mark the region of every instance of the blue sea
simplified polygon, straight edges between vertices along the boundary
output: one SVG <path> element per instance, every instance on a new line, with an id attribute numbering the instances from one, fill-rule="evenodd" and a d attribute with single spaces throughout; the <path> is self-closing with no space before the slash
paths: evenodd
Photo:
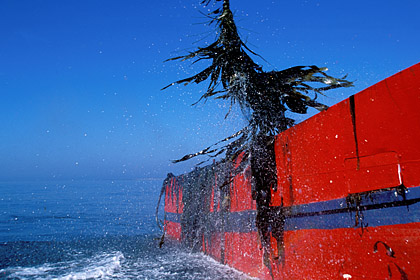
<path id="1" fill-rule="evenodd" d="M 167 241 L 162 248 L 157 248 L 162 233 L 155 223 L 155 208 L 163 180 L 134 180 L 132 181 L 78 181 L 56 182 L 0 182 L 0 279 L 219 279 L 247 279 L 246 275 L 219 263 L 201 253 L 194 253 L 174 242 Z"/>

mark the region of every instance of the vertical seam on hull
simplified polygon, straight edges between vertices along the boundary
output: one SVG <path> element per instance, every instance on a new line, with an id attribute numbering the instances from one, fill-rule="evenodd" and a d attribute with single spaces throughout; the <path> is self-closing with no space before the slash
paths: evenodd
<path id="1" fill-rule="evenodd" d="M 360 168 L 360 159 L 359 150 L 357 133 L 356 124 L 355 102 L 355 100 L 354 95 L 351 95 L 349 98 L 349 102 L 351 118 L 352 122 L 353 132 L 355 144 L 355 149 L 357 161 L 357 170 L 361 169 Z"/>

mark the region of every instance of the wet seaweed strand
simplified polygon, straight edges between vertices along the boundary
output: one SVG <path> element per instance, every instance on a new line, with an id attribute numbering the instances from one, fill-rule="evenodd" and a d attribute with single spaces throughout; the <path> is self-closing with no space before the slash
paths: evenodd
<path id="1" fill-rule="evenodd" d="M 261 57 L 250 49 L 240 38 L 229 2 L 224 0 L 222 7 L 216 9 L 207 15 L 211 24 L 216 26 L 216 40 L 212 43 L 187 54 L 169 59 L 182 61 L 193 60 L 193 63 L 200 61 L 209 61 L 210 65 L 200 72 L 192 76 L 174 82 L 163 88 L 164 89 L 176 84 L 202 83 L 209 80 L 207 89 L 197 102 L 211 98 L 221 99 L 230 102 L 230 107 L 238 105 L 248 122 L 245 127 L 233 134 L 198 152 L 185 155 L 181 158 L 173 161 L 178 162 L 188 160 L 197 156 L 207 155 L 210 159 L 224 154 L 224 158 L 232 161 L 242 152 L 252 150 L 252 147 L 261 135 L 273 136 L 294 125 L 294 120 L 286 116 L 287 111 L 302 114 L 306 114 L 309 107 L 322 111 L 329 107 L 317 101 L 317 96 L 335 88 L 348 87 L 354 85 L 346 77 L 336 78 L 326 74 L 327 68 L 320 68 L 316 66 L 296 66 L 280 71 L 265 71 L 253 60 L 251 56 Z M 206 0 L 201 2 L 205 6 L 213 2 L 222 2 L 218 0 Z"/>
<path id="2" fill-rule="evenodd" d="M 233 169 L 232 165 L 240 154 L 245 153 L 244 162 L 251 161 L 253 198 L 256 202 L 257 208 L 256 224 L 264 251 L 264 257 L 267 261 L 271 251 L 270 244 L 270 236 L 275 237 L 281 255 L 283 243 L 284 218 L 281 207 L 273 211 L 270 207 L 270 188 L 277 188 L 273 143 L 275 135 L 294 125 L 294 120 L 286 116 L 287 111 L 303 114 L 311 107 L 321 111 L 329 107 L 316 101 L 318 95 L 332 89 L 352 86 L 352 82 L 348 81 L 346 77 L 336 78 L 326 74 L 327 69 L 314 66 L 296 66 L 280 71 L 264 71 L 250 56 L 258 56 L 240 38 L 228 0 L 204 0 L 200 3 L 207 7 L 211 2 L 222 2 L 222 6 L 207 14 L 210 24 L 215 24 L 217 37 L 214 42 L 182 56 L 169 59 L 183 61 L 192 59 L 196 62 L 206 60 L 211 62 L 209 66 L 195 75 L 174 82 L 163 88 L 164 89 L 176 84 L 202 83 L 209 80 L 207 89 L 197 102 L 211 98 L 229 101 L 231 106 L 238 105 L 248 121 L 247 125 L 235 133 L 200 151 L 186 155 L 173 162 L 181 162 L 198 156 L 207 155 L 210 159 L 222 156 L 223 169 L 229 170 L 229 175 L 225 177 L 225 182 L 220 185 L 222 191 L 221 224 L 224 225 L 223 213 L 229 211 L 230 197 L 227 187 L 236 172 L 244 172 L 246 165 L 242 163 L 239 168 Z M 211 191 L 216 165 L 199 169 L 185 176 L 183 197 L 184 211 L 181 221 L 183 239 L 193 248 L 199 247 L 210 221 L 208 213 L 210 199 L 206 199 Z"/>

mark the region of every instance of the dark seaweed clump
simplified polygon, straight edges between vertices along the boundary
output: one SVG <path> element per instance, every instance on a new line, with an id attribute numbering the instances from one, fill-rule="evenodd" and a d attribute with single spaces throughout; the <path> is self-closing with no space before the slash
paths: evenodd
<path id="1" fill-rule="evenodd" d="M 245 127 L 233 134 L 200 151 L 186 155 L 174 162 L 185 161 L 200 155 L 206 155 L 210 158 L 224 155 L 218 164 L 214 164 L 185 175 L 183 193 L 184 212 L 181 221 L 183 241 L 190 247 L 196 248 L 201 246 L 209 233 L 217 230 L 215 226 L 224 231 L 225 222 L 224 213 L 229 212 L 229 193 L 228 184 L 237 173 L 244 171 L 247 166 L 251 164 L 253 198 L 256 202 L 257 210 L 255 221 L 264 251 L 265 264 L 269 266 L 268 256 L 270 249 L 270 235 L 277 239 L 279 259 L 282 257 L 284 218 L 282 207 L 275 209 L 270 208 L 270 188 L 277 188 L 277 179 L 274 152 L 274 136 L 294 125 L 294 120 L 286 116 L 287 111 L 302 114 L 307 113 L 308 108 L 314 108 L 320 111 L 327 109 L 327 106 L 317 101 L 317 96 L 329 90 L 354 85 L 346 77 L 338 78 L 326 74 L 327 69 L 314 66 L 296 66 L 280 71 L 265 71 L 251 58 L 259 55 L 250 50 L 240 37 L 230 7 L 229 0 L 205 0 L 200 3 L 207 7 L 211 2 L 223 2 L 220 7 L 206 15 L 211 23 L 216 26 L 216 40 L 212 43 L 181 56 L 175 57 L 168 60 L 193 60 L 193 64 L 199 61 L 209 61 L 210 65 L 198 73 L 170 84 L 163 89 L 176 84 L 200 83 L 208 81 L 207 89 L 197 102 L 211 98 L 221 99 L 230 102 L 230 106 L 239 105 L 248 122 Z M 209 216 L 210 194 L 214 182 L 216 165 L 225 170 L 225 183 L 218 183 L 222 204 L 219 214 Z M 233 169 L 232 165 L 241 153 L 243 162 L 239 168 Z M 221 255 L 223 262 L 223 245 Z"/>
<path id="2" fill-rule="evenodd" d="M 287 111 L 302 114 L 306 114 L 309 107 L 322 111 L 329 107 L 316 101 L 318 95 L 332 89 L 352 86 L 352 82 L 348 81 L 346 77 L 336 78 L 326 74 L 326 68 L 320 68 L 316 66 L 296 66 L 280 71 L 265 71 L 250 56 L 257 56 L 240 38 L 228 0 L 223 0 L 223 4 L 212 12 L 206 15 L 212 24 L 216 26 L 216 40 L 207 46 L 201 47 L 185 55 L 172 58 L 167 60 L 193 60 L 194 63 L 199 61 L 206 60 L 210 61 L 210 65 L 200 72 L 192 76 L 177 81 L 168 85 L 164 89 L 175 84 L 201 83 L 205 81 L 209 81 L 207 89 L 197 102 L 211 98 L 227 100 L 231 106 L 238 104 L 248 121 L 247 125 L 239 131 L 200 151 L 186 155 L 174 162 L 184 161 L 199 155 L 207 155 L 211 157 L 215 157 L 225 153 L 225 158 L 231 160 L 237 157 L 241 152 L 250 150 L 254 144 L 262 135 L 273 136 L 294 125 L 294 120 L 285 116 Z M 209 5 L 212 0 L 206 0 L 201 2 L 204 5 Z M 216 4 L 222 0 L 213 0 Z"/>

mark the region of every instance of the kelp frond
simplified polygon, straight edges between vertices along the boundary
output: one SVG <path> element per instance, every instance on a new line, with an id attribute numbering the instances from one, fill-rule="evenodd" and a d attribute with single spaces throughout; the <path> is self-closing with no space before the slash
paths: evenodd
<path id="1" fill-rule="evenodd" d="M 193 76 L 176 81 L 163 88 L 164 89 L 176 84 L 201 83 L 209 79 L 207 90 L 196 102 L 210 98 L 230 100 L 231 105 L 238 104 L 244 114 L 249 114 L 247 126 L 240 131 L 201 151 L 187 155 L 173 162 L 181 162 L 200 155 L 214 156 L 225 152 L 227 157 L 238 154 L 248 148 L 257 135 L 272 136 L 294 125 L 294 121 L 285 115 L 286 111 L 302 114 L 306 114 L 309 107 L 322 111 L 329 107 L 316 101 L 317 95 L 336 88 L 352 86 L 352 82 L 346 80 L 346 76 L 339 79 L 326 74 L 327 69 L 314 66 L 296 66 L 284 70 L 266 72 L 247 54 L 258 55 L 251 51 L 240 38 L 228 0 L 224 0 L 222 6 L 216 9 L 208 14 L 212 24 L 216 25 L 218 36 L 214 42 L 205 47 L 199 47 L 194 51 L 182 56 L 175 57 L 167 60 L 179 60 L 183 61 L 193 59 L 193 63 L 204 60 L 208 60 L 212 63 L 206 68 Z M 202 0 L 202 5 L 209 5 L 213 0 Z M 214 0 L 215 3 L 223 1 L 221 0 Z"/>

